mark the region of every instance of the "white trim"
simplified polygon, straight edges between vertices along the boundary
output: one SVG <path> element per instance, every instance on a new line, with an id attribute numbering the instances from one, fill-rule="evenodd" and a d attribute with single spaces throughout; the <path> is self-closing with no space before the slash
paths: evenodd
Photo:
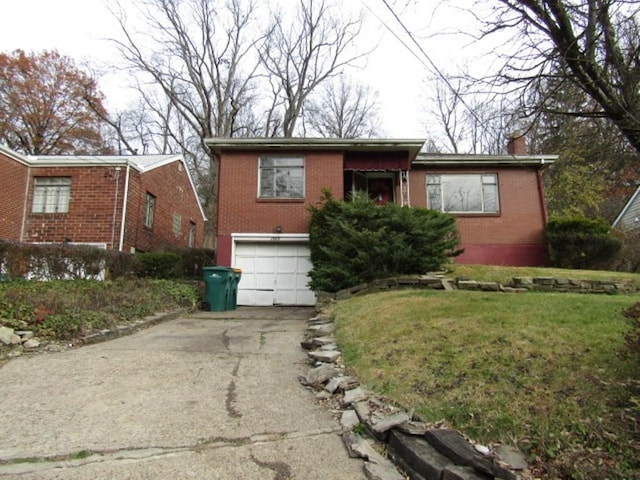
<path id="1" fill-rule="evenodd" d="M 307 242 L 309 239 L 309 234 L 295 233 L 297 234 L 255 233 L 232 233 L 231 236 L 234 242 L 274 242 L 278 241 L 289 242 Z"/>

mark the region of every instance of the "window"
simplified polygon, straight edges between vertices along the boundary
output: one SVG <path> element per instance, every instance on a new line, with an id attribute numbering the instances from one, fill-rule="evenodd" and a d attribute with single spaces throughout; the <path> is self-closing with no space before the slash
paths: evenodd
<path id="1" fill-rule="evenodd" d="M 71 179 L 59 177 L 40 177 L 34 179 L 34 193 L 32 211 L 34 213 L 67 213 L 69 209 L 70 194 L 71 188 Z"/>
<path id="2" fill-rule="evenodd" d="M 304 198 L 304 159 L 299 157 L 269 157 L 260 159 L 259 176 L 259 198 Z"/>
<path id="3" fill-rule="evenodd" d="M 444 175 L 427 175 L 427 207 L 431 209 L 449 213 L 499 213 L 499 202 L 497 178 L 497 174 L 446 174 Z"/>
<path id="4" fill-rule="evenodd" d="M 173 213 L 173 230 L 174 234 L 179 234 L 181 231 L 181 215 L 177 213 Z"/>
<path id="5" fill-rule="evenodd" d="M 189 225 L 189 227 L 188 246 L 192 248 L 193 247 L 195 246 L 196 226 L 196 223 L 195 223 L 191 221 Z"/>
<path id="6" fill-rule="evenodd" d="M 145 210 L 144 225 L 146 227 L 151 228 L 153 227 L 156 198 L 153 194 L 147 193 L 146 198 Z"/>

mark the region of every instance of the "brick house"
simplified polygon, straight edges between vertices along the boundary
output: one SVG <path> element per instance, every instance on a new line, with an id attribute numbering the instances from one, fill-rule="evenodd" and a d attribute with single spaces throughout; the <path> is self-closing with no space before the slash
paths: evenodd
<path id="1" fill-rule="evenodd" d="M 164 247 L 201 247 L 203 243 L 204 215 L 191 179 L 181 155 L 109 156 L 25 156 L 0 145 L 0 167 L 3 173 L 0 183 L 0 239 L 31 243 L 67 243 L 92 245 L 102 248 L 129 252 L 158 250 Z"/>
<path id="2" fill-rule="evenodd" d="M 548 155 L 526 155 L 523 137 L 511 142 L 506 155 L 420 155 L 424 140 L 356 139 L 290 139 L 207 139 L 207 144 L 220 161 L 217 230 L 217 264 L 242 268 L 243 273 L 238 292 L 238 305 L 268 305 L 277 304 L 312 305 L 316 298 L 306 285 L 310 268 L 308 241 L 309 206 L 318 203 L 323 189 L 329 189 L 336 198 L 344 198 L 353 190 L 365 190 L 377 202 L 396 202 L 403 205 L 434 208 L 457 216 L 463 253 L 456 262 L 513 265 L 544 265 L 547 261 L 544 233 L 547 217 L 540 171 L 557 157 Z"/>

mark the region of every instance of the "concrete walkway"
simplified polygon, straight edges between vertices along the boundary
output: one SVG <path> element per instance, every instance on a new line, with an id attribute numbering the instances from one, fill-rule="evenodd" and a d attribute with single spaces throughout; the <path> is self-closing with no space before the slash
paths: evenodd
<path id="1" fill-rule="evenodd" d="M 15 358 L 0 368 L 0 478 L 31 479 L 192 479 L 313 480 L 364 479 L 361 460 L 349 459 L 339 436 L 339 424 L 297 380 L 308 368 L 305 352 L 298 346 L 313 309 L 240 307 L 232 312 L 200 312 L 165 322 L 129 336 L 60 353 Z"/>

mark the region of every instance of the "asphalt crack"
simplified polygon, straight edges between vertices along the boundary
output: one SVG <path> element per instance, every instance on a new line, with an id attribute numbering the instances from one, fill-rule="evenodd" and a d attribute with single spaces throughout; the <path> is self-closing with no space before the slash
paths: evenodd
<path id="1" fill-rule="evenodd" d="M 194 452 L 200 453 L 210 450 L 233 447 L 239 447 L 291 440 L 297 440 L 325 435 L 335 435 L 339 430 L 336 426 L 305 431 L 259 433 L 246 437 L 229 438 L 225 437 L 213 437 L 198 440 L 197 444 L 168 447 L 157 446 L 143 447 L 129 447 L 107 450 L 83 450 L 66 454 L 47 456 L 24 457 L 0 460 L 0 477 L 31 474 L 48 470 L 78 468 L 92 464 L 125 461 L 147 460 L 157 458 Z M 251 453 L 251 460 L 261 467 L 269 469 L 277 473 L 273 480 L 287 480 L 291 478 L 290 466 L 282 462 L 264 462 L 257 459 Z"/>

